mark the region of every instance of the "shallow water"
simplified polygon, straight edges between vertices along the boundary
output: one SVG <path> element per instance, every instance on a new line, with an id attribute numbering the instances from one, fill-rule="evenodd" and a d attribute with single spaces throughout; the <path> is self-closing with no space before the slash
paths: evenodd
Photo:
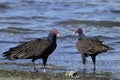
<path id="1" fill-rule="evenodd" d="M 7 50 L 11 47 L 13 47 L 19 44 L 19 42 L 28 41 L 32 39 L 37 38 L 46 37 L 51 29 L 54 28 L 58 29 L 61 35 L 59 36 L 57 41 L 58 45 L 57 49 L 54 52 L 54 53 L 49 56 L 48 63 L 48 67 L 47 71 L 51 73 L 62 72 L 73 70 L 79 72 L 83 71 L 82 70 L 81 65 L 81 57 L 75 46 L 75 44 L 77 40 L 77 35 L 73 35 L 72 32 L 73 31 L 75 27 L 81 27 L 84 31 L 84 33 L 88 36 L 97 36 L 105 41 L 105 43 L 114 48 L 115 48 L 115 51 L 109 51 L 105 53 L 101 54 L 97 56 L 97 62 L 96 66 L 97 68 L 96 72 L 109 72 L 113 74 L 112 76 L 120 79 L 119 75 L 120 73 L 120 57 L 119 59 L 120 53 L 120 21 L 120 1 L 118 0 L 93 0 L 90 2 L 87 0 L 71 0 L 67 1 L 61 0 L 29 0 L 0 0 L 0 54 L 1 52 L 0 57 L 1 58 L 0 63 L 0 68 L 2 69 L 9 70 L 32 71 L 31 68 L 33 67 L 26 65 L 30 64 L 31 60 L 15 60 L 17 61 L 2 60 L 2 53 Z M 87 60 L 86 68 L 86 72 L 90 72 L 89 73 L 93 72 L 92 67 L 93 69 L 93 65 L 90 57 L 88 57 Z M 41 60 L 37 60 L 35 64 L 38 64 L 42 62 Z M 42 72 L 42 64 L 41 66 L 37 65 L 37 69 L 38 67 Z M 25 66 L 22 65 L 26 64 Z"/>

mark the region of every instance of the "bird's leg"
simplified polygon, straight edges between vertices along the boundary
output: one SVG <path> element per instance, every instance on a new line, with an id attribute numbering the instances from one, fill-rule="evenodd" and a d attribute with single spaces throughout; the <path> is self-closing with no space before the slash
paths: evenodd
<path id="1" fill-rule="evenodd" d="M 43 65 L 43 70 L 44 68 L 43 72 L 46 72 L 45 65 Z"/>
<path id="2" fill-rule="evenodd" d="M 85 68 L 85 64 L 83 62 L 82 67 L 84 70 Z"/>
<path id="3" fill-rule="evenodd" d="M 43 70 L 44 68 L 43 72 L 46 72 L 45 65 L 46 67 L 47 58 L 44 58 L 43 61 Z"/>
<path id="4" fill-rule="evenodd" d="M 81 57 L 82 55 L 82 64 L 83 62 L 82 67 L 84 70 L 85 68 L 85 66 L 86 58 L 82 53 Z"/>
<path id="5" fill-rule="evenodd" d="M 96 68 L 96 56 L 94 54 L 92 57 L 91 55 L 94 66 L 94 71 Z"/>
<path id="6" fill-rule="evenodd" d="M 35 64 L 33 59 L 32 61 L 33 70 L 34 68 L 35 72 L 37 72 L 39 71 L 35 68 Z"/>

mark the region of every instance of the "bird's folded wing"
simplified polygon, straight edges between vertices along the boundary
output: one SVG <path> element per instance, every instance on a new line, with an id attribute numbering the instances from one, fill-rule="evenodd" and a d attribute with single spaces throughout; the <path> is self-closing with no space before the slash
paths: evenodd
<path id="1" fill-rule="evenodd" d="M 46 39 L 37 39 L 27 42 L 22 43 L 19 45 L 15 47 L 8 49 L 10 50 L 2 54 L 5 55 L 9 55 L 9 53 L 11 57 L 18 58 L 30 58 L 34 56 L 39 56 L 48 48 L 50 44 L 48 40 Z"/>

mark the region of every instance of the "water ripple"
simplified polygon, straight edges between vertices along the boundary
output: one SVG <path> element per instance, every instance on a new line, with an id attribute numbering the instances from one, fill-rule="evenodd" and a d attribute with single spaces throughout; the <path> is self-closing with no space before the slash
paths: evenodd
<path id="1" fill-rule="evenodd" d="M 112 26 L 110 27 L 115 26 L 120 26 L 120 22 L 118 21 L 109 21 L 95 20 L 68 20 L 64 21 L 61 21 L 57 23 L 60 24 L 69 25 L 73 24 L 71 25 L 78 24 L 82 24 L 89 25 L 93 25 L 98 26 L 96 25 L 101 26 L 110 26 L 108 27 Z"/>
<path id="2" fill-rule="evenodd" d="M 8 29 L 0 29 L 0 32 L 8 33 L 12 33 L 16 34 L 20 33 L 21 34 L 28 34 L 32 33 L 32 30 L 31 29 L 23 28 L 10 27 L 6 28 Z"/>

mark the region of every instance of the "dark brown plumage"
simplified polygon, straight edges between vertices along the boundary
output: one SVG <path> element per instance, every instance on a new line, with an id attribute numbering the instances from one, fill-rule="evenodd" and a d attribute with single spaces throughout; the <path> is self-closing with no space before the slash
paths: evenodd
<path id="1" fill-rule="evenodd" d="M 45 67 L 47 60 L 48 56 L 55 50 L 57 46 L 56 41 L 56 35 L 58 35 L 58 33 L 56 29 L 52 29 L 49 34 L 47 38 L 43 38 L 37 39 L 27 42 L 22 43 L 15 47 L 9 49 L 9 51 L 4 52 L 3 55 L 4 57 L 11 60 L 20 59 L 32 59 L 33 67 L 36 72 L 37 70 L 35 67 L 34 61 L 41 58 L 42 59 L 43 59 L 44 70 L 45 72 Z"/>
<path id="2" fill-rule="evenodd" d="M 76 46 L 78 50 L 81 54 L 83 64 L 83 68 L 85 68 L 86 57 L 91 56 L 94 66 L 94 70 L 96 67 L 95 65 L 96 61 L 96 56 L 100 53 L 105 52 L 109 50 L 114 50 L 114 49 L 102 43 L 104 42 L 99 39 L 95 37 L 88 37 L 84 35 L 82 29 L 80 28 L 76 28 L 74 31 L 74 33 L 78 33 L 79 37 L 77 42 L 76 45 Z"/>

